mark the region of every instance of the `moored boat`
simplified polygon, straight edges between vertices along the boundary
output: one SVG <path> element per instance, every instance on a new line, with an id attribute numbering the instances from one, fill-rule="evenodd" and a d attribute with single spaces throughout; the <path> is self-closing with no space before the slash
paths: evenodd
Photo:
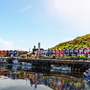
<path id="1" fill-rule="evenodd" d="M 27 66 L 31 66 L 33 64 L 25 62 L 21 62 L 21 65 Z"/>
<path id="2" fill-rule="evenodd" d="M 6 59 L 3 59 L 5 60 L 0 59 L 0 63 L 6 63 Z"/>
<path id="3" fill-rule="evenodd" d="M 86 70 L 85 69 L 84 76 L 87 81 L 90 81 L 90 69 Z"/>
<path id="4" fill-rule="evenodd" d="M 6 63 L 6 59 L 5 58 L 2 62 L 2 63 Z"/>
<path id="5" fill-rule="evenodd" d="M 57 65 L 58 66 L 51 65 L 51 68 L 55 70 L 60 70 L 67 71 L 71 71 L 71 67 L 61 67 Z"/>
<path id="6" fill-rule="evenodd" d="M 21 65 L 25 65 L 26 67 L 27 63 L 28 62 L 21 62 Z"/>
<path id="7" fill-rule="evenodd" d="M 19 63 L 17 59 L 15 59 L 14 61 L 13 59 L 13 64 L 20 64 L 20 61 Z"/>
<path id="8" fill-rule="evenodd" d="M 62 67 L 62 70 L 71 71 L 71 67 Z"/>
<path id="9" fill-rule="evenodd" d="M 2 63 L 2 59 L 0 59 L 0 63 Z"/>
<path id="10" fill-rule="evenodd" d="M 87 75 L 85 71 L 84 73 L 84 76 L 87 81 L 89 82 L 90 80 L 90 76 Z"/>
<path id="11" fill-rule="evenodd" d="M 28 67 L 29 66 L 33 65 L 31 63 L 27 63 Z"/>
<path id="12" fill-rule="evenodd" d="M 51 65 L 51 67 L 52 69 L 61 70 L 61 68 L 62 67 L 58 66 Z"/>

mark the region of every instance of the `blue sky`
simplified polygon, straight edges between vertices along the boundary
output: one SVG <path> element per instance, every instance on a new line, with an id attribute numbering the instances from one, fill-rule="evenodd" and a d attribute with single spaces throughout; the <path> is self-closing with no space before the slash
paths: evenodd
<path id="1" fill-rule="evenodd" d="M 34 45 L 37 47 L 38 47 L 38 42 L 42 43 L 41 44 L 41 48 L 47 49 L 56 45 L 62 42 L 72 40 L 77 37 L 80 36 L 90 33 L 90 0 L 1 0 L 0 3 L 0 49 L 3 50 L 29 50 L 29 46 L 30 48 L 31 52 Z"/>

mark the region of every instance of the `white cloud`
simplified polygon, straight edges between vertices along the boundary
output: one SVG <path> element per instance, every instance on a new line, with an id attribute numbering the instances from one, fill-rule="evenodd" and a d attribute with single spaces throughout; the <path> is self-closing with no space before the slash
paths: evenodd
<path id="1" fill-rule="evenodd" d="M 28 41 L 25 40 L 13 42 L 12 41 L 8 41 L 1 39 L 0 40 L 0 50 L 26 50 L 27 48 L 22 46 L 22 44 L 26 43 Z"/>
<path id="2" fill-rule="evenodd" d="M 66 16 L 70 16 L 71 17 L 73 15 L 77 15 L 75 16 L 79 15 L 77 16 L 84 16 L 82 15 L 88 16 L 86 15 L 90 16 L 87 14 L 90 14 L 90 0 L 52 0 L 53 3 L 50 3 L 52 1 L 48 0 L 51 1 L 48 3 L 51 5 L 48 5 L 49 10 L 54 13 L 54 12 L 58 12 L 55 14 L 59 13 L 57 14 L 66 14 Z M 52 8 L 53 8 L 53 9 L 52 10 Z"/>
<path id="3" fill-rule="evenodd" d="M 20 13 L 27 10 L 27 9 L 31 8 L 31 5 L 29 5 L 29 6 L 19 11 L 19 13 Z"/>
<path id="4" fill-rule="evenodd" d="M 67 26 L 71 28 L 72 26 L 72 30 L 75 30 L 76 28 L 76 32 L 82 32 L 83 34 L 85 33 L 89 33 L 90 31 L 90 24 L 89 26 L 90 22 L 90 0 L 47 0 L 46 5 L 48 13 L 48 16 L 49 14 L 51 18 L 56 17 L 60 18 L 60 22 L 62 19 L 66 24 L 67 22 Z"/>
<path id="5" fill-rule="evenodd" d="M 0 48 L 3 50 L 7 49 L 5 50 L 10 49 L 11 49 L 15 46 L 13 46 L 13 42 L 9 41 L 6 41 L 2 39 L 0 39 Z"/>

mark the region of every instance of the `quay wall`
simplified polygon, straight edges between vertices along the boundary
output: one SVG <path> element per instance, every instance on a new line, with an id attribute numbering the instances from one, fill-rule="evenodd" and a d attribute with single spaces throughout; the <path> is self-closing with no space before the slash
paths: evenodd
<path id="1" fill-rule="evenodd" d="M 51 65 L 59 66 L 70 67 L 71 67 L 71 70 L 74 71 L 84 71 L 88 69 L 89 67 L 90 69 L 90 61 L 88 60 L 67 60 L 53 59 L 33 59 L 35 58 L 30 59 L 22 58 L 18 58 L 19 63 L 20 62 L 23 62 L 32 63 L 33 66 L 41 66 L 39 67 L 43 66 L 43 68 L 51 68 Z M 13 60 L 15 60 L 15 58 L 7 58 L 8 63 L 12 63 Z"/>

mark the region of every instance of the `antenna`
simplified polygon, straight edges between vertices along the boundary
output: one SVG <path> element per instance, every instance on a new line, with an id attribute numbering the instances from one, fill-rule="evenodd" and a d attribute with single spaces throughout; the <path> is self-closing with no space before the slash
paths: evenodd
<path id="1" fill-rule="evenodd" d="M 29 53 L 30 51 L 30 46 L 29 48 Z"/>

